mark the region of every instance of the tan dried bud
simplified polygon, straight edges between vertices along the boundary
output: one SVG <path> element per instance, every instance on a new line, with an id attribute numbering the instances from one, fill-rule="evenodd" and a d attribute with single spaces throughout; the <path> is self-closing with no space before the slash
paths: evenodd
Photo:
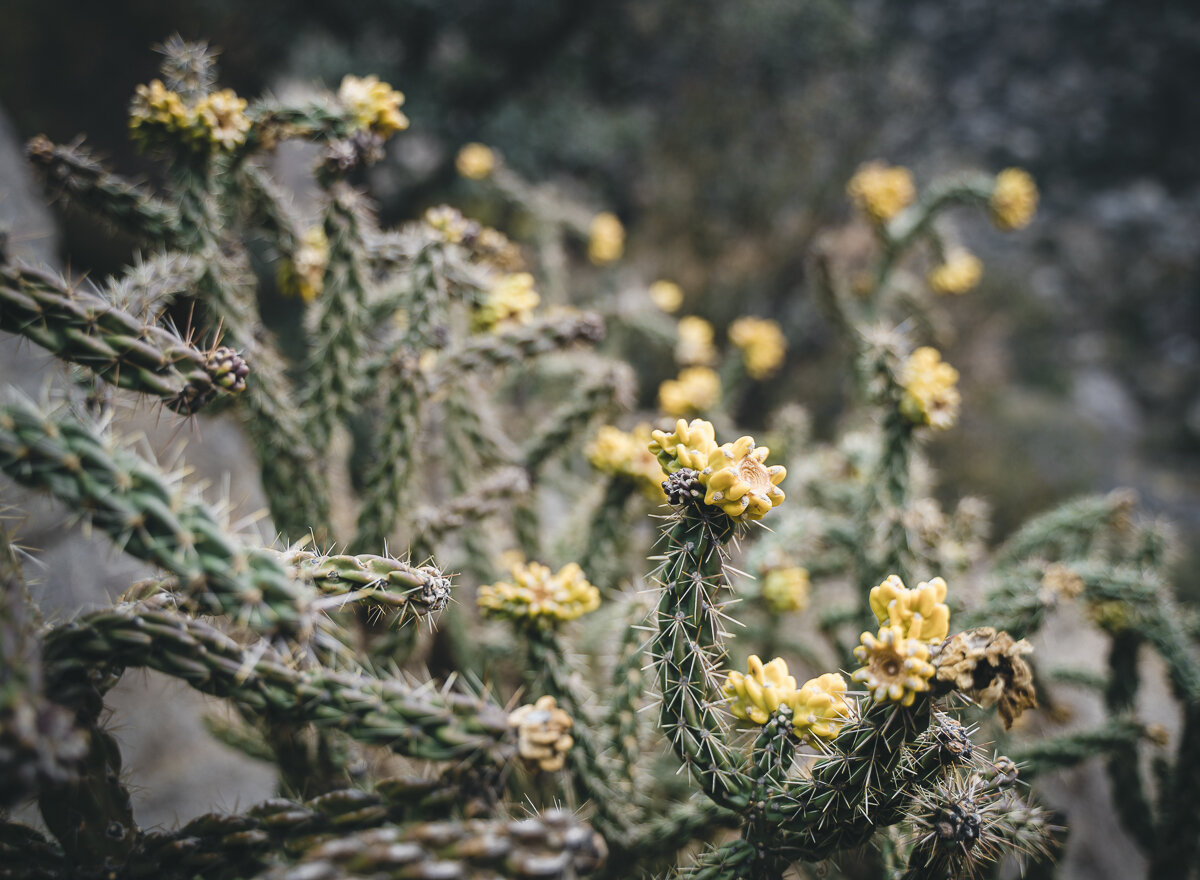
<path id="1" fill-rule="evenodd" d="M 1041 584 L 1044 591 L 1050 596 L 1071 599 L 1076 598 L 1084 592 L 1085 584 L 1081 576 L 1069 567 L 1060 563 L 1053 563 L 1045 569 Z"/>
<path id="2" fill-rule="evenodd" d="M 996 705 L 1007 729 L 1026 708 L 1037 708 L 1037 702 L 1031 669 L 1023 657 L 1034 649 L 1026 640 L 1016 641 L 1006 632 L 989 627 L 982 627 L 957 634 L 944 643 L 934 660 L 937 681 L 949 683 L 985 707 Z"/>
<path id="3" fill-rule="evenodd" d="M 518 753 L 531 767 L 550 772 L 563 768 L 566 754 L 574 743 L 573 738 L 568 734 L 574 723 L 569 715 L 557 706 L 555 698 L 551 696 L 542 696 L 534 704 L 521 706 L 509 715 L 508 725 L 518 731 Z"/>

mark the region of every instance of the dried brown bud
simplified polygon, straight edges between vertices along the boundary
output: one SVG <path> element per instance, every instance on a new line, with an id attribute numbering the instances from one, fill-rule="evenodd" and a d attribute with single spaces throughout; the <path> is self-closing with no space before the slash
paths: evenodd
<path id="1" fill-rule="evenodd" d="M 1032 671 L 1022 656 L 1034 650 L 1026 640 L 1015 641 L 1007 632 L 997 632 L 988 626 L 956 634 L 944 643 L 934 660 L 937 681 L 949 683 L 987 708 L 995 703 L 1007 729 L 1026 708 L 1037 708 L 1037 701 L 1032 679 Z"/>
<path id="2" fill-rule="evenodd" d="M 521 706 L 509 715 L 508 725 L 518 730 L 518 753 L 527 763 L 538 769 L 551 772 L 561 769 L 564 764 L 566 754 L 575 741 L 569 734 L 574 722 L 565 711 L 557 707 L 556 700 L 551 696 L 542 696 L 534 704 Z"/>

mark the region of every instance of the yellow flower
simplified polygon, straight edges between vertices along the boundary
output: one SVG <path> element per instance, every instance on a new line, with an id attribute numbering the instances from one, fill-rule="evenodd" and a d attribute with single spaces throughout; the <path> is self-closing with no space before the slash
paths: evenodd
<path id="1" fill-rule="evenodd" d="M 460 149 L 455 162 L 458 173 L 464 177 L 475 180 L 481 180 L 490 176 L 496 166 L 496 158 L 492 149 L 481 143 L 468 143 Z"/>
<path id="2" fill-rule="evenodd" d="M 997 175 L 993 192 L 989 204 L 993 220 L 998 228 L 1008 231 L 1024 228 L 1032 221 L 1038 204 L 1038 190 L 1032 177 L 1021 168 L 1010 168 L 1002 171 Z"/>
<path id="3" fill-rule="evenodd" d="M 649 424 L 643 423 L 635 427 L 632 432 L 625 432 L 613 426 L 602 426 L 585 451 L 590 463 L 602 472 L 631 478 L 647 496 L 654 500 L 662 500 L 665 496 L 661 485 L 664 475 L 658 460 L 650 450 L 652 434 Z"/>
<path id="4" fill-rule="evenodd" d="M 251 127 L 251 121 L 245 112 L 248 103 L 231 89 L 225 89 L 208 94 L 198 102 L 195 109 L 196 117 L 205 137 L 212 145 L 227 151 L 231 150 L 245 142 L 247 133 Z"/>
<path id="5" fill-rule="evenodd" d="M 836 673 L 827 673 L 808 681 L 792 694 L 787 702 L 793 713 L 792 723 L 795 733 L 800 736 L 809 736 L 827 740 L 833 739 L 850 718 L 850 708 L 845 698 L 847 683 L 841 675 Z"/>
<path id="6" fill-rule="evenodd" d="M 730 671 L 721 693 L 728 701 L 728 709 L 736 718 L 764 726 L 780 706 L 787 704 L 795 697 L 797 687 L 795 678 L 789 674 L 786 662 L 781 658 L 777 658 L 764 665 L 756 654 L 748 658 L 748 674 Z"/>
<path id="7" fill-rule="evenodd" d="M 323 287 L 324 273 L 328 263 L 328 242 L 322 226 L 313 226 L 304 232 L 300 244 L 290 262 L 284 261 L 280 266 L 278 278 L 280 290 L 286 296 L 298 296 L 306 303 L 311 302 L 319 295 Z"/>
<path id="8" fill-rule="evenodd" d="M 731 324 L 728 332 L 730 340 L 742 353 L 743 362 L 749 375 L 756 380 L 765 379 L 777 371 L 783 362 L 786 350 L 786 339 L 776 321 L 745 316 L 737 319 Z"/>
<path id="9" fill-rule="evenodd" d="M 671 281 L 661 279 L 651 284 L 648 291 L 650 299 L 661 310 L 668 313 L 675 312 L 683 303 L 683 292 L 679 285 Z"/>
<path id="10" fill-rule="evenodd" d="M 698 316 L 685 316 L 678 321 L 677 328 L 678 339 L 675 349 L 675 360 L 682 365 L 711 365 L 716 359 L 716 351 L 713 345 L 714 331 L 710 322 Z"/>
<path id="11" fill-rule="evenodd" d="M 720 399 L 721 386 L 718 374 L 707 366 L 694 366 L 682 370 L 677 379 L 664 381 L 659 387 L 659 407 L 668 416 L 684 416 L 709 410 L 716 406 Z"/>
<path id="12" fill-rule="evenodd" d="M 765 574 L 762 589 L 763 596 L 771 610 L 777 613 L 800 611 L 807 607 L 809 599 L 810 583 L 808 570 L 802 567 L 794 566 L 772 569 Z"/>
<path id="13" fill-rule="evenodd" d="M 193 134 L 196 124 L 195 112 L 186 105 L 176 92 L 166 89 L 160 80 L 154 79 L 147 85 L 138 85 L 130 107 L 129 127 L 133 140 L 142 149 L 157 145 L 161 142 L 163 134 L 181 134 L 187 136 Z"/>
<path id="14" fill-rule="evenodd" d="M 694 419 L 689 423 L 679 418 L 672 433 L 656 430 L 651 432 L 652 439 L 647 449 L 655 455 L 665 473 L 672 474 L 683 468 L 690 468 L 698 472 L 707 466 L 709 457 L 718 447 L 715 438 L 715 429 L 710 422 L 700 419 Z"/>
<path id="15" fill-rule="evenodd" d="M 517 560 L 510 568 L 511 582 L 503 581 L 478 588 L 477 604 L 485 614 L 510 619 L 520 619 L 550 625 L 556 622 L 571 621 L 598 608 L 600 603 L 599 590 L 588 582 L 581 568 L 573 562 L 554 573 L 546 566 L 536 562 L 523 563 Z"/>
<path id="16" fill-rule="evenodd" d="M 473 317 L 473 328 L 477 331 L 486 331 L 493 330 L 506 323 L 526 323 L 541 299 L 533 288 L 534 280 L 530 273 L 515 273 L 502 276 L 496 284 L 486 293 L 482 302 L 476 307 Z"/>
<path id="17" fill-rule="evenodd" d="M 338 99 L 351 113 L 355 121 L 361 128 L 368 129 L 384 138 L 409 126 L 409 119 L 399 110 L 405 99 L 403 94 L 372 75 L 364 78 L 347 75 L 343 80 L 338 91 Z"/>
<path id="18" fill-rule="evenodd" d="M 928 582 L 922 582 L 912 589 L 907 588 L 899 577 L 893 574 L 871 590 L 869 598 L 870 607 L 878 620 L 884 626 L 899 627 L 907 638 L 920 640 L 932 644 L 939 644 L 948 636 L 949 620 L 949 609 L 945 601 L 948 590 L 946 582 L 939 576 Z"/>
<path id="19" fill-rule="evenodd" d="M 461 243 L 472 228 L 478 229 L 478 225 L 464 217 L 461 212 L 449 205 L 442 205 L 428 208 L 424 216 L 425 222 L 434 229 L 441 233 L 446 242 L 455 244 Z"/>
<path id="20" fill-rule="evenodd" d="M 611 212 L 602 212 L 592 219 L 589 229 L 588 257 L 593 264 L 600 265 L 616 261 L 622 256 L 624 248 L 625 230 L 619 219 Z"/>
<path id="21" fill-rule="evenodd" d="M 916 424 L 925 424 L 938 429 L 947 429 L 956 422 L 961 399 L 955 387 L 959 373 L 950 365 L 941 361 L 940 353 L 932 347 L 920 347 L 906 359 L 900 371 L 899 381 L 904 390 L 900 405 L 901 414 Z"/>
<path id="22" fill-rule="evenodd" d="M 758 520 L 784 501 L 785 495 L 778 485 L 786 476 L 786 469 L 779 465 L 767 467 L 764 463 L 769 453 L 768 447 L 756 447 L 752 437 L 744 436 L 732 443 L 726 443 L 710 454 L 708 464 L 700 473 L 699 479 L 706 488 L 704 504 L 720 507 L 729 517 L 746 520 Z"/>
<path id="23" fill-rule="evenodd" d="M 962 249 L 956 249 L 947 254 L 945 261 L 931 270 L 927 278 L 930 288 L 935 292 L 941 294 L 962 294 L 976 288 L 982 276 L 983 264 L 976 256 Z"/>
<path id="24" fill-rule="evenodd" d="M 904 166 L 889 167 L 880 162 L 870 162 L 861 166 L 847 184 L 847 192 L 856 205 L 878 223 L 886 222 L 914 201 L 917 194 L 911 174 Z"/>
<path id="25" fill-rule="evenodd" d="M 855 656 L 864 666 L 852 674 L 852 680 L 866 685 L 875 701 L 891 700 L 911 707 L 917 694 L 928 691 L 936 668 L 929 662 L 930 652 L 928 643 L 917 639 L 905 638 L 901 626 L 884 626 L 875 637 L 869 632 L 862 633 L 860 646 L 855 648 Z"/>

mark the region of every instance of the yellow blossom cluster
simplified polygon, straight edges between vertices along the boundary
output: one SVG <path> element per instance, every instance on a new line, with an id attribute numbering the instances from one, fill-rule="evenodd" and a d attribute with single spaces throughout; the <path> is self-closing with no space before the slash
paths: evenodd
<path id="1" fill-rule="evenodd" d="M 859 646 L 855 648 L 855 657 L 864 665 L 852 674 L 851 680 L 865 684 L 876 702 L 889 700 L 911 707 L 917 694 L 928 691 L 936 668 L 930 663 L 930 645 L 918 638 L 906 638 L 901 625 L 883 626 L 876 635 L 866 632 L 862 633 Z"/>
<path id="2" fill-rule="evenodd" d="M 783 613 L 803 610 L 809 604 L 810 578 L 808 569 L 798 566 L 769 569 L 763 577 L 762 594 L 769 608 L 776 613 Z"/>
<path id="3" fill-rule="evenodd" d="M 183 144 L 208 150 L 217 149 L 229 151 L 244 143 L 252 124 L 245 112 L 248 103 L 229 88 L 203 96 L 193 107 L 186 104 L 178 93 L 168 89 L 157 78 L 147 85 L 138 85 L 130 109 L 130 131 L 135 142 L 143 149 L 171 143 Z"/>
<path id="4" fill-rule="evenodd" d="M 279 270 L 278 280 L 280 291 L 287 296 L 297 296 L 307 303 L 312 302 L 320 293 L 323 287 L 324 274 L 328 263 L 328 242 L 323 228 L 315 225 L 305 231 L 291 261 L 283 261 Z"/>
<path id="5" fill-rule="evenodd" d="M 905 360 L 900 370 L 899 381 L 904 390 L 900 405 L 900 412 L 908 419 L 917 425 L 928 425 L 937 429 L 947 429 L 956 422 L 961 399 L 956 387 L 959 372 L 950 365 L 942 361 L 939 351 L 931 347 L 920 347 Z"/>
<path id="6" fill-rule="evenodd" d="M 661 501 L 665 497 L 661 484 L 664 477 L 663 470 L 657 458 L 650 448 L 652 441 L 652 432 L 649 424 L 644 423 L 638 425 L 629 433 L 612 426 L 602 426 L 584 451 L 590 463 L 601 472 L 626 477 L 633 480 L 650 499 Z"/>
<path id="7" fill-rule="evenodd" d="M 672 281 L 660 279 L 651 284 L 648 290 L 648 294 L 652 302 L 661 310 L 668 313 L 672 313 L 679 309 L 682 304 L 684 296 L 681 287 Z"/>
<path id="8" fill-rule="evenodd" d="M 879 162 L 871 162 L 860 166 L 847 185 L 847 193 L 858 207 L 877 223 L 887 222 L 916 199 L 916 189 L 910 172 L 906 168 L 898 166 L 891 167 Z"/>
<path id="9" fill-rule="evenodd" d="M 481 332 L 492 331 L 506 324 L 527 323 L 540 300 L 534 288 L 534 280 L 531 274 L 523 272 L 503 275 L 494 286 L 484 294 L 482 301 L 475 308 L 472 321 L 473 329 Z"/>
<path id="10" fill-rule="evenodd" d="M 729 339 L 741 352 L 744 365 L 749 375 L 756 380 L 762 380 L 774 374 L 782 364 L 786 353 L 786 340 L 778 323 L 772 320 L 745 316 L 735 320 L 729 327 Z"/>
<path id="11" fill-rule="evenodd" d="M 455 163 L 458 173 L 464 177 L 474 180 L 482 180 L 491 175 L 496 165 L 496 156 L 492 149 L 481 143 L 469 143 L 462 147 L 457 155 Z"/>
<path id="12" fill-rule="evenodd" d="M 730 712 L 738 719 L 764 726 L 783 705 L 790 709 L 793 728 L 797 735 L 809 735 L 822 739 L 832 739 L 849 718 L 849 707 L 844 697 L 847 687 L 843 677 L 835 673 L 827 673 L 798 687 L 784 660 L 778 657 L 765 665 L 756 654 L 748 659 L 748 673 L 730 672 L 722 689 Z"/>
<path id="13" fill-rule="evenodd" d="M 682 365 L 710 365 L 716 360 L 717 354 L 714 344 L 714 330 L 712 324 L 703 318 L 696 316 L 684 316 L 677 323 L 677 341 L 674 354 L 677 362 Z"/>
<path id="14" fill-rule="evenodd" d="M 477 604 L 485 614 L 508 619 L 525 620 L 548 625 L 573 620 L 600 607 L 600 595 L 598 589 L 589 582 L 578 564 L 570 563 L 554 574 L 547 566 L 535 562 L 514 561 L 510 568 L 510 580 L 479 587 Z"/>
<path id="15" fill-rule="evenodd" d="M 588 255 L 591 262 L 597 266 L 617 261 L 622 255 L 624 250 L 625 230 L 619 219 L 611 212 L 602 212 L 594 217 L 590 223 L 589 232 Z"/>
<path id="16" fill-rule="evenodd" d="M 694 366 L 682 370 L 676 379 L 663 381 L 660 386 L 658 395 L 659 407 L 666 415 L 678 417 L 690 415 L 711 410 L 719 403 L 721 395 L 721 384 L 719 376 L 713 369 L 703 366 Z"/>
<path id="17" fill-rule="evenodd" d="M 945 601 L 949 590 L 944 578 L 936 577 L 928 582 L 921 582 L 914 588 L 908 589 L 899 576 L 892 574 L 871 590 L 869 596 L 869 605 L 881 625 L 899 627 L 905 638 L 916 639 L 931 644 L 939 644 L 947 637 L 949 629 L 949 608 Z"/>
<path id="18" fill-rule="evenodd" d="M 1031 222 L 1036 212 L 1038 201 L 1038 190 L 1032 176 L 1021 168 L 1009 168 L 1000 172 L 996 177 L 995 184 L 989 203 L 992 219 L 996 226 L 1002 230 L 1009 231 L 1023 228 Z"/>
<path id="19" fill-rule="evenodd" d="M 337 95 L 338 99 L 350 112 L 356 124 L 363 129 L 367 129 L 385 139 L 394 133 L 408 128 L 410 120 L 400 111 L 406 96 L 375 76 L 359 77 L 348 75 L 341 82 Z"/>
<path id="20" fill-rule="evenodd" d="M 756 446 L 752 437 L 744 436 L 731 443 L 726 443 L 710 453 L 707 465 L 700 473 L 699 479 L 706 488 L 704 504 L 720 507 L 729 517 L 744 520 L 758 520 L 784 501 L 785 495 L 778 485 L 786 476 L 786 469 L 780 465 L 767 467 L 764 462 L 769 453 L 769 448 Z"/>
<path id="21" fill-rule="evenodd" d="M 934 267 L 926 277 L 931 289 L 937 294 L 963 294 L 975 288 L 982 278 L 983 268 L 982 261 L 968 251 L 959 248 L 948 253 L 942 263 Z"/>
<path id="22" fill-rule="evenodd" d="M 652 439 L 648 446 L 649 451 L 654 454 L 665 473 L 672 474 L 683 468 L 690 468 L 698 472 L 707 466 L 710 454 L 718 448 L 715 437 L 715 429 L 710 422 L 700 419 L 693 419 L 690 423 L 679 418 L 672 433 L 656 430 L 651 432 Z"/>

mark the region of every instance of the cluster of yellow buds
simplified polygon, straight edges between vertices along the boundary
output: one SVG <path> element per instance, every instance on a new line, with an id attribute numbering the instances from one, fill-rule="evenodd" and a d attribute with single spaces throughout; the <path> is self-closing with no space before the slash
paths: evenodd
<path id="1" fill-rule="evenodd" d="M 822 739 L 832 739 L 850 717 L 849 707 L 844 697 L 847 687 L 845 680 L 837 673 L 827 673 L 798 687 L 784 660 L 778 657 L 765 665 L 756 654 L 748 659 L 748 673 L 730 672 L 722 689 L 729 711 L 738 719 L 764 726 L 783 705 L 790 709 L 793 728 L 797 735 L 809 735 Z"/>
<path id="2" fill-rule="evenodd" d="M 776 613 L 783 613 L 804 610 L 809 603 L 810 579 L 808 569 L 797 566 L 789 566 L 768 570 L 762 579 L 762 595 L 769 608 Z"/>
<path id="3" fill-rule="evenodd" d="M 904 166 L 889 167 L 880 162 L 871 162 L 860 166 L 847 185 L 847 193 L 858 207 L 877 223 L 887 222 L 916 199 L 916 189 L 910 172 Z"/>
<path id="4" fill-rule="evenodd" d="M 900 405 L 900 412 L 912 422 L 919 425 L 928 425 L 936 429 L 946 429 L 953 426 L 957 418 L 961 399 L 956 387 L 959 374 L 955 368 L 941 360 L 940 352 L 931 347 L 922 347 L 915 350 L 904 362 L 900 370 L 899 381 L 904 390 Z"/>
<path id="5" fill-rule="evenodd" d="M 479 225 L 465 217 L 458 209 L 448 205 L 439 205 L 427 209 L 424 216 L 425 222 L 433 229 L 440 233 L 445 242 L 455 244 L 462 243 L 467 236 L 479 229 Z"/>
<path id="6" fill-rule="evenodd" d="M 625 230 L 619 219 L 611 212 L 602 212 L 592 219 L 589 229 L 588 255 L 591 262 L 597 266 L 617 261 L 622 255 L 624 250 Z"/>
<path id="7" fill-rule="evenodd" d="M 657 458 L 650 448 L 653 439 L 650 424 L 643 423 L 638 425 L 629 433 L 612 426 L 602 426 L 587 447 L 585 453 L 590 463 L 601 472 L 631 478 L 647 496 L 654 500 L 660 501 L 665 497 L 661 485 L 664 474 Z"/>
<path id="8" fill-rule="evenodd" d="M 400 111 L 406 96 L 375 76 L 359 77 L 348 75 L 342 79 L 337 95 L 338 99 L 350 112 L 356 124 L 361 128 L 372 132 L 385 139 L 394 133 L 408 128 L 410 120 Z"/>
<path id="9" fill-rule="evenodd" d="M 960 247 L 949 252 L 942 263 L 934 267 L 926 277 L 931 289 L 937 294 L 963 294 L 975 288 L 982 278 L 983 263 L 975 256 Z"/>
<path id="10" fill-rule="evenodd" d="M 776 372 L 783 363 L 786 351 L 786 339 L 778 323 L 772 320 L 745 316 L 735 320 L 729 327 L 729 339 L 741 352 L 744 365 L 748 373 L 753 379 L 760 380 L 767 378 Z"/>
<path id="11" fill-rule="evenodd" d="M 651 284 L 648 290 L 648 294 L 652 302 L 661 310 L 668 313 L 672 313 L 679 309 L 682 304 L 684 296 L 682 290 L 679 285 L 672 281 L 660 279 Z"/>
<path id="12" fill-rule="evenodd" d="M 746 520 L 758 520 L 784 501 L 785 495 L 778 485 L 786 476 L 786 470 L 782 465 L 766 466 L 765 461 L 769 453 L 769 448 L 756 446 L 752 437 L 745 435 L 732 443 L 726 443 L 711 453 L 706 467 L 700 473 L 700 481 L 706 488 L 704 503 L 719 507 L 731 518 Z"/>
<path id="13" fill-rule="evenodd" d="M 936 577 L 928 582 L 921 582 L 914 588 L 908 589 L 899 576 L 892 574 L 871 590 L 869 596 L 869 604 L 880 624 L 888 626 L 899 626 L 906 638 L 914 638 L 932 644 L 939 644 L 947 637 L 949 630 L 949 608 L 945 601 L 949 589 L 943 577 Z"/>
<path id="14" fill-rule="evenodd" d="M 1031 222 L 1036 212 L 1038 201 L 1038 190 L 1033 178 L 1021 168 L 1009 168 L 1000 172 L 996 177 L 995 184 L 989 203 L 992 219 L 998 228 L 1008 231 L 1024 228 Z"/>
<path id="15" fill-rule="evenodd" d="M 721 395 L 721 383 L 718 374 L 708 366 L 693 366 L 682 370 L 676 379 L 666 380 L 660 385 L 658 396 L 660 409 L 669 416 L 681 417 L 711 410 L 719 403 Z"/>
<path id="16" fill-rule="evenodd" d="M 930 662 L 930 649 L 946 640 L 949 629 L 949 608 L 945 601 L 949 588 L 940 576 L 909 590 L 898 576 L 891 575 L 870 591 L 869 601 L 871 609 L 882 626 L 877 635 L 864 632 L 855 651 L 856 658 L 865 665 L 852 674 L 852 679 L 867 686 L 876 701 L 888 699 L 909 707 L 918 694 L 929 690 L 935 668 Z"/>
<path id="17" fill-rule="evenodd" d="M 492 149 L 481 143 L 470 143 L 463 146 L 457 155 L 455 162 L 458 173 L 464 177 L 474 180 L 483 180 L 490 176 L 496 167 L 496 155 Z"/>
<path id="18" fill-rule="evenodd" d="M 689 468 L 698 472 L 707 466 L 710 454 L 717 449 L 714 426 L 710 422 L 700 419 L 693 419 L 690 423 L 680 418 L 671 434 L 661 430 L 651 431 L 652 439 L 648 447 L 650 452 L 654 454 L 666 474 L 673 474 L 683 468 Z"/>
<path id="19" fill-rule="evenodd" d="M 578 564 L 570 563 L 555 573 L 541 563 L 516 561 L 510 566 L 510 580 L 479 587 L 477 604 L 484 613 L 507 619 L 525 620 L 547 625 L 574 620 L 598 608 L 600 603 L 599 590 L 589 582 Z"/>
<path id="20" fill-rule="evenodd" d="M 710 365 L 716 360 L 717 354 L 714 344 L 714 330 L 712 324 L 703 318 L 696 316 L 684 316 L 677 322 L 677 341 L 674 353 L 677 363 L 684 365 Z"/>
<path id="21" fill-rule="evenodd" d="M 528 273 L 521 272 L 503 275 L 494 286 L 484 294 L 483 300 L 476 305 L 472 318 L 473 329 L 482 332 L 494 330 L 505 324 L 521 324 L 529 321 L 540 300 L 534 288 L 534 278 Z"/>
<path id="22" fill-rule="evenodd" d="M 278 281 L 280 290 L 284 295 L 300 297 L 305 303 L 312 302 L 319 295 L 323 287 L 324 274 L 328 263 L 328 241 L 322 226 L 309 227 L 304 233 L 291 261 L 282 261 L 279 270 Z"/>
<path id="23" fill-rule="evenodd" d="M 168 89 L 156 78 L 147 85 L 138 85 L 130 109 L 130 128 L 133 139 L 143 149 L 174 143 L 211 150 L 218 149 L 229 151 L 244 143 L 252 124 L 245 112 L 248 103 L 229 88 L 204 95 L 193 107 L 186 104 L 178 93 Z"/>
<path id="24" fill-rule="evenodd" d="M 574 722 L 565 711 L 558 707 L 554 697 L 548 695 L 540 698 L 533 704 L 520 706 L 508 716 L 508 725 L 518 731 L 518 754 L 533 768 L 552 773 L 562 768 L 567 753 L 575 742 L 569 733 Z"/>

